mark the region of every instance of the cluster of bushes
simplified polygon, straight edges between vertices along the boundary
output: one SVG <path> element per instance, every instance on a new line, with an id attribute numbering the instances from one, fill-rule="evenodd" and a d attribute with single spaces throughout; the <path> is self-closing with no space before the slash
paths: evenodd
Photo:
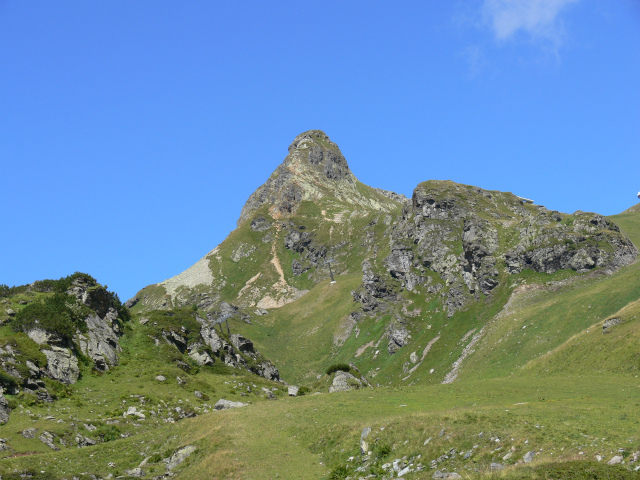
<path id="1" fill-rule="evenodd" d="M 184 337 L 188 344 L 194 343 L 200 340 L 200 333 L 201 325 L 196 319 L 196 313 L 191 307 L 183 307 L 170 310 L 155 310 L 146 315 L 149 320 L 149 324 L 152 325 L 160 331 L 172 331 Z"/>
<path id="2" fill-rule="evenodd" d="M 130 321 L 130 312 L 122 303 L 115 292 L 109 292 L 106 288 L 99 285 L 91 275 L 77 271 L 73 274 L 56 280 L 48 279 L 34 282 L 31 286 L 8 287 L 0 284 L 0 296 L 11 296 L 28 290 L 43 293 L 53 293 L 53 295 L 29 304 L 19 311 L 12 324 L 14 330 L 26 332 L 33 328 L 38 327 L 48 332 L 58 334 L 65 341 L 70 341 L 77 331 L 86 332 L 86 325 L 83 319 L 92 311 L 87 307 L 78 303 L 76 298 L 66 293 L 77 279 L 90 288 L 99 288 L 104 289 L 118 313 L 118 318 L 122 323 Z"/>
<path id="3" fill-rule="evenodd" d="M 78 304 L 75 298 L 65 293 L 55 293 L 54 295 L 29 304 L 19 311 L 12 323 L 14 331 L 27 332 L 34 328 L 40 328 L 48 332 L 57 334 L 64 340 L 70 342 L 78 329 L 84 333 L 87 329 L 84 319 L 90 312 L 89 308 Z"/>
<path id="4" fill-rule="evenodd" d="M 22 293 L 26 291 L 29 285 L 25 285 L 9 287 L 5 284 L 0 284 L 0 298 L 6 298 Z"/>
<path id="5" fill-rule="evenodd" d="M 330 366 L 326 369 L 326 374 L 329 375 L 338 371 L 349 372 L 351 367 L 347 364 L 343 363 L 338 363 Z"/>

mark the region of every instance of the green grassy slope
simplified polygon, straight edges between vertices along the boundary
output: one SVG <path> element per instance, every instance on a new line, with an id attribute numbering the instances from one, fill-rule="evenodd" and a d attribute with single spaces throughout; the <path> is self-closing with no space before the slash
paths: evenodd
<path id="1" fill-rule="evenodd" d="M 441 458 L 437 468 L 460 473 L 465 478 L 490 478 L 489 465 L 497 461 L 508 468 L 498 478 L 568 478 L 547 476 L 557 462 L 578 459 L 594 461 L 596 454 L 608 459 L 619 453 L 627 458 L 640 447 L 635 413 L 640 405 L 636 382 L 630 385 L 628 377 L 608 375 L 594 378 L 499 379 L 476 383 L 368 390 L 338 394 L 311 396 L 259 403 L 239 410 L 211 413 L 126 439 L 116 440 L 102 446 L 26 457 L 17 457 L 0 461 L 1 474 L 32 468 L 53 473 L 55 478 L 81 471 L 105 476 L 109 473 L 116 475 L 136 466 L 145 458 L 158 452 L 155 458 L 167 455 L 183 445 L 194 445 L 199 449 L 179 470 L 178 478 L 238 478 L 249 479 L 294 478 L 306 479 L 345 478 L 363 465 L 362 476 L 373 472 L 381 476 L 382 464 L 406 457 L 407 464 L 422 464 L 426 471 L 405 474 L 408 480 L 430 478 L 434 471 L 429 468 L 431 461 Z M 623 469 L 601 465 L 602 476 L 581 476 L 592 464 L 583 461 L 574 471 L 574 478 L 636 478 Z M 370 426 L 370 461 L 364 462 L 359 450 L 360 432 Z M 163 471 L 162 461 L 143 466 L 146 479 Z M 536 451 L 535 463 L 517 467 L 525 452 Z M 465 459 L 463 454 L 470 451 L 471 455 Z M 502 459 L 510 451 L 511 458 Z"/>

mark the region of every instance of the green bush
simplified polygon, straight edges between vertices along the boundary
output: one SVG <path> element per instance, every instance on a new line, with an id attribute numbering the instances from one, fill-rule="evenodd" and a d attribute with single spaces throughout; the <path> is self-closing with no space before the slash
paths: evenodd
<path id="1" fill-rule="evenodd" d="M 310 388 L 305 386 L 301 386 L 300 388 L 299 386 L 298 394 L 299 396 L 306 395 L 306 394 L 311 392 L 311 390 Z"/>
<path id="2" fill-rule="evenodd" d="M 52 296 L 36 302 L 30 303 L 17 314 L 11 327 L 16 331 L 26 332 L 36 327 L 41 328 L 48 332 L 58 334 L 65 340 L 70 341 L 75 334 L 77 329 L 85 333 L 87 328 L 84 318 L 90 311 L 86 306 L 78 305 L 75 298 L 64 293 L 57 293 Z"/>
<path id="3" fill-rule="evenodd" d="M 0 298 L 6 298 L 22 293 L 26 291 L 29 285 L 25 285 L 9 287 L 4 284 L 0 284 Z"/>
<path id="4" fill-rule="evenodd" d="M 18 380 L 14 377 L 10 375 L 3 370 L 0 370 L 0 386 L 1 386 L 6 389 L 11 389 L 17 387 L 19 384 Z"/>
<path id="5" fill-rule="evenodd" d="M 351 367 L 347 364 L 343 363 L 337 363 L 339 364 L 334 364 L 330 366 L 326 369 L 326 375 L 330 375 L 335 372 L 340 371 L 349 372 Z"/>
<path id="6" fill-rule="evenodd" d="M 101 425 L 95 430 L 94 434 L 102 438 L 102 442 L 107 442 L 119 439 L 122 432 L 116 425 Z"/>

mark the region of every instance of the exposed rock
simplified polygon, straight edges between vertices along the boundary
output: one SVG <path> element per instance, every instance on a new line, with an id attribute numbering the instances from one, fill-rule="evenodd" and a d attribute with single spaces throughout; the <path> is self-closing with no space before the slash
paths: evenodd
<path id="1" fill-rule="evenodd" d="M 210 355 L 205 351 L 200 351 L 199 345 L 193 345 L 189 347 L 188 356 L 192 358 L 197 364 L 202 366 L 207 365 L 213 365 L 214 362 Z"/>
<path id="2" fill-rule="evenodd" d="M 78 447 L 85 447 L 89 446 L 96 445 L 96 441 L 88 437 L 86 437 L 80 434 L 76 434 L 75 439 L 75 441 Z"/>
<path id="3" fill-rule="evenodd" d="M 361 388 L 363 385 L 361 381 L 349 372 L 337 371 L 334 376 L 331 387 L 329 389 L 329 393 L 345 391 L 357 389 Z"/>
<path id="4" fill-rule="evenodd" d="M 9 414 L 11 410 L 8 403 L 7 399 L 5 398 L 1 392 L 0 393 L 0 425 L 3 424 L 7 423 L 9 419 Z"/>
<path id="5" fill-rule="evenodd" d="M 621 319 L 619 318 L 612 318 L 605 320 L 605 321 L 603 325 L 603 334 L 610 333 L 611 331 L 611 327 L 612 327 L 621 323 Z"/>
<path id="6" fill-rule="evenodd" d="M 217 410 L 222 410 L 232 408 L 238 408 L 243 407 L 249 405 L 245 403 L 231 401 L 224 399 L 219 399 L 213 407 Z"/>
<path id="7" fill-rule="evenodd" d="M 493 471 L 497 471 L 501 470 L 505 468 L 504 465 L 497 463 L 496 464 L 495 462 L 490 464 L 490 470 Z"/>
<path id="8" fill-rule="evenodd" d="M 55 451 L 59 451 L 60 449 L 53 443 L 54 437 L 52 434 L 46 431 L 43 431 L 39 438 L 40 441 Z"/>
<path id="9" fill-rule="evenodd" d="M 620 455 L 618 455 L 613 457 L 606 463 L 609 465 L 615 465 L 623 463 L 624 457 Z"/>
<path id="10" fill-rule="evenodd" d="M 249 257 L 257 248 L 244 243 L 241 243 L 232 253 L 231 258 L 235 263 L 239 262 L 243 258 Z"/>
<path id="11" fill-rule="evenodd" d="M 165 330 L 161 333 L 163 337 L 167 343 L 174 346 L 182 353 L 186 352 L 187 345 L 187 341 L 183 336 L 172 330 Z"/>
<path id="12" fill-rule="evenodd" d="M 370 433 L 371 433 L 371 428 L 369 427 L 365 427 L 367 428 L 364 428 L 361 434 L 360 441 L 360 451 L 362 455 L 367 455 L 367 454 L 369 450 L 369 444 L 367 440 L 366 440 Z"/>
<path id="13" fill-rule="evenodd" d="M 410 336 L 409 332 L 405 326 L 398 322 L 394 322 L 388 325 L 386 335 L 389 340 L 388 345 L 388 351 L 390 355 L 394 354 L 398 349 L 404 346 L 409 342 Z"/>
<path id="14" fill-rule="evenodd" d="M 73 355 L 69 349 L 51 346 L 51 350 L 42 350 L 42 352 L 47 358 L 47 374 L 52 378 L 68 385 L 76 383 L 79 377 L 78 359 Z"/>
<path id="15" fill-rule="evenodd" d="M 159 375 L 155 377 L 155 380 L 162 382 L 166 381 L 166 377 L 162 375 Z"/>
<path id="16" fill-rule="evenodd" d="M 16 313 L 13 309 L 9 308 L 5 310 L 5 311 L 8 316 L 13 317 L 17 314 Z"/>
<path id="17" fill-rule="evenodd" d="M 439 479 L 456 480 L 464 478 L 456 472 L 450 472 L 436 471 L 433 476 L 432 478 L 435 479 Z"/>
<path id="18" fill-rule="evenodd" d="M 258 215 L 252 220 L 251 225 L 251 229 L 254 231 L 263 232 L 270 229 L 272 225 L 266 218 L 261 215 Z"/>
<path id="19" fill-rule="evenodd" d="M 169 471 L 173 470 L 197 450 L 195 446 L 185 446 L 175 451 L 169 459 L 166 466 L 166 470 Z"/>
<path id="20" fill-rule="evenodd" d="M 300 387 L 291 385 L 289 386 L 288 387 L 288 395 L 291 396 L 295 397 L 298 396 L 299 388 Z"/>
<path id="21" fill-rule="evenodd" d="M 119 337 L 121 333 L 119 325 L 117 321 L 117 312 L 114 307 L 110 307 L 102 318 L 95 314 L 87 316 L 85 320 L 88 329 L 88 333 L 84 334 L 78 332 L 74 339 L 82 351 L 91 359 L 98 370 L 105 371 L 118 364 L 118 353 L 121 349 L 119 342 Z"/>
<path id="22" fill-rule="evenodd" d="M 141 299 L 137 297 L 133 297 L 125 302 L 124 306 L 129 309 L 133 308 L 140 300 Z"/>
<path id="23" fill-rule="evenodd" d="M 36 435 L 37 429 L 35 428 L 29 428 L 20 432 L 23 437 L 27 439 L 31 439 L 35 438 L 35 433 Z"/>
<path id="24" fill-rule="evenodd" d="M 45 331 L 44 329 L 38 328 L 33 328 L 26 332 L 28 337 L 36 343 L 40 345 L 46 344 L 51 345 L 62 346 L 64 342 L 63 341 L 62 337 L 54 333 Z"/>
<path id="25" fill-rule="evenodd" d="M 139 467 L 135 467 L 135 468 L 127 470 L 124 472 L 126 476 L 140 478 L 145 476 L 145 472 Z"/>
<path id="26" fill-rule="evenodd" d="M 535 451 L 530 451 L 526 453 L 523 458 L 524 463 L 531 463 L 536 454 Z"/>

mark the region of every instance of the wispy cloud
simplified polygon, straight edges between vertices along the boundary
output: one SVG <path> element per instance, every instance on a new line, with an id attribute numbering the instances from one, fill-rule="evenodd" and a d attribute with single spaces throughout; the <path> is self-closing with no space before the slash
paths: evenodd
<path id="1" fill-rule="evenodd" d="M 519 32 L 523 32 L 533 38 L 551 41 L 557 47 L 562 42 L 563 32 L 562 24 L 559 18 L 561 11 L 570 4 L 578 2 L 580 0 L 484 0 L 483 13 L 498 40 L 508 40 Z"/>

